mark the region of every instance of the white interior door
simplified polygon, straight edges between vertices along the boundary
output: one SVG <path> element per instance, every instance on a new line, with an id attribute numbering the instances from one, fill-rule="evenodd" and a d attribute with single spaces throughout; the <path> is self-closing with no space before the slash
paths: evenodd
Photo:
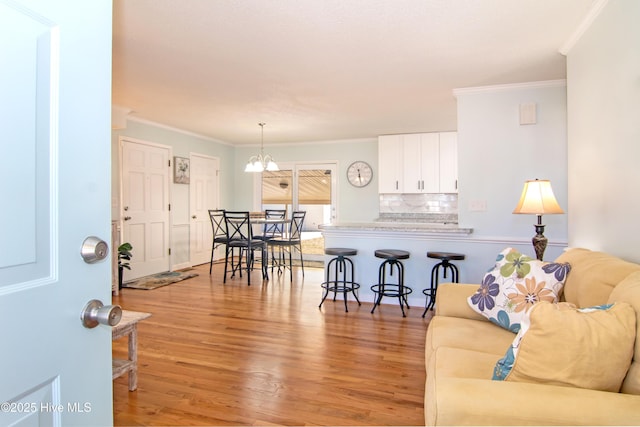
<path id="1" fill-rule="evenodd" d="M 169 246 L 170 238 L 169 232 L 170 212 L 169 202 L 170 164 L 171 152 L 170 147 L 134 140 L 122 139 L 122 181 L 122 242 L 129 242 L 132 246 L 132 259 L 130 263 L 131 270 L 125 270 L 124 281 L 170 270 Z"/>
<path id="2" fill-rule="evenodd" d="M 68 0 L 52 2 L 48 0 L 0 0 L 0 125 L 3 135 L 0 147 L 4 161 L 0 173 L 0 198 L 3 202 L 0 217 L 0 327 L 2 334 L 2 349 L 0 353 L 0 426 L 110 425 L 112 421 L 111 328 L 101 325 L 90 330 L 81 324 L 80 313 L 89 300 L 98 299 L 108 305 L 111 301 L 111 284 L 110 256 L 99 262 L 87 265 L 79 254 L 85 237 L 93 235 L 110 241 L 110 193 L 111 1 Z"/>
<path id="3" fill-rule="evenodd" d="M 190 202 L 190 258 L 193 265 L 201 264 L 210 262 L 212 238 L 212 227 L 207 210 L 219 208 L 219 159 L 199 154 L 191 154 Z"/>

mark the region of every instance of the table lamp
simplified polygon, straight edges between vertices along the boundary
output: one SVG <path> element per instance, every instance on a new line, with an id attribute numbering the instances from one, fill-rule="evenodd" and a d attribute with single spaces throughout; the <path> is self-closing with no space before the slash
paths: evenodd
<path id="1" fill-rule="evenodd" d="M 518 204 L 513 212 L 515 214 L 533 214 L 537 215 L 537 224 L 535 224 L 536 235 L 532 239 L 533 244 L 537 259 L 543 261 L 543 255 L 547 245 L 547 239 L 543 234 L 545 226 L 542 223 L 542 214 L 560 214 L 564 213 L 556 200 L 549 180 L 540 180 L 536 179 L 526 181 Z"/>

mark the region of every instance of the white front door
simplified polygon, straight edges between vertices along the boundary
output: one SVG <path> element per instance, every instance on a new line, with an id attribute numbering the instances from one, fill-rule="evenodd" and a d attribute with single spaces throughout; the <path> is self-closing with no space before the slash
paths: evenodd
<path id="1" fill-rule="evenodd" d="M 108 305 L 111 301 L 110 257 L 90 265 L 82 260 L 80 252 L 84 239 L 93 235 L 110 242 L 110 205 L 111 27 L 112 3 L 106 0 L 63 0 L 0 0 L 0 128 L 2 132 L 1 152 L 4 160 L 0 173 L 0 319 L 2 346 L 0 353 L 0 425 L 108 425 L 112 423 L 111 327 L 100 325 L 90 330 L 81 324 L 80 315 L 88 300 L 97 299 Z"/>
<path id="2" fill-rule="evenodd" d="M 212 239 L 212 227 L 208 213 L 208 209 L 219 209 L 219 159 L 199 154 L 191 154 L 190 201 L 190 258 L 192 265 L 196 265 L 210 262 Z"/>
<path id="3" fill-rule="evenodd" d="M 124 281 L 170 270 L 169 244 L 170 240 L 169 231 L 170 212 L 169 201 L 170 165 L 171 147 L 123 138 L 121 142 L 122 146 L 122 207 L 123 233 L 122 241 L 132 244 L 132 258 L 130 262 L 130 270 L 124 270 Z"/>

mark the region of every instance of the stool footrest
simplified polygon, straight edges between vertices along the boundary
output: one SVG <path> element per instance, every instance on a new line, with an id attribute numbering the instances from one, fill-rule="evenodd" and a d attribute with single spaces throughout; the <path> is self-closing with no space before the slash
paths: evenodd
<path id="1" fill-rule="evenodd" d="M 360 288 L 360 284 L 354 282 L 332 281 L 322 282 L 320 286 L 330 292 L 352 292 Z"/>
<path id="2" fill-rule="evenodd" d="M 377 284 L 370 287 L 374 293 L 384 296 L 389 297 L 394 297 L 405 296 L 411 294 L 413 290 L 409 287 L 405 286 L 400 287 L 398 284 Z"/>

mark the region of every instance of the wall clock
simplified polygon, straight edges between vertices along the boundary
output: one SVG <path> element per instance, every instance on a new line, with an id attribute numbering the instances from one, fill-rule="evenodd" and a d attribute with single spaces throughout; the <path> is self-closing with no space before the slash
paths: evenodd
<path id="1" fill-rule="evenodd" d="M 355 161 L 348 167 L 347 172 L 347 177 L 350 184 L 356 187 L 363 187 L 369 184 L 372 179 L 373 173 L 371 166 L 367 163 L 363 161 Z"/>

